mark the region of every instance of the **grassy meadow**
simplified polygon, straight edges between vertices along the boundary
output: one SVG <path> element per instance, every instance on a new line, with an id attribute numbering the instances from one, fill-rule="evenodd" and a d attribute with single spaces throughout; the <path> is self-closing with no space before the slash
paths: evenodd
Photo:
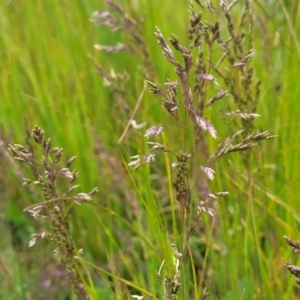
<path id="1" fill-rule="evenodd" d="M 1 52 L 0 94 L 0 299 L 134 299 L 181 299 L 218 299 L 222 300 L 255 299 L 299 299 L 300 291 L 293 276 L 283 264 L 287 261 L 300 266 L 300 260 L 286 242 L 284 235 L 299 241 L 300 202 L 299 177 L 300 155 L 300 2 L 285 0 L 251 0 L 245 30 L 245 55 L 252 42 L 255 53 L 246 62 L 242 56 L 240 62 L 250 67 L 248 81 L 244 77 L 245 66 L 232 67 L 226 57 L 219 70 L 228 75 L 223 78 L 210 65 L 216 63 L 222 55 L 217 44 L 210 48 L 205 45 L 203 53 L 204 66 L 197 63 L 197 48 L 192 53 L 193 62 L 188 83 L 182 82 L 159 44 L 157 26 L 174 52 L 176 61 L 184 62 L 183 50 L 174 50 L 169 40 L 174 33 L 182 46 L 187 47 L 191 44 L 188 35 L 191 14 L 188 0 L 176 1 L 114 0 L 124 12 L 117 12 L 111 1 L 82 0 L 66 1 L 35 1 L 7 0 L 0 3 Z M 45 201 L 40 174 L 47 181 L 53 169 L 45 167 L 49 152 L 43 144 L 40 149 L 30 136 L 35 125 L 42 128 L 54 147 L 64 148 L 63 154 L 57 165 L 55 189 L 58 201 L 48 196 L 49 206 L 44 218 L 34 218 L 24 209 Z M 70 210 L 67 229 L 71 234 L 77 259 L 69 258 L 65 264 L 77 272 L 88 298 L 79 295 L 69 281 L 70 275 L 56 250 L 60 245 L 53 232 L 53 202 L 62 210 Z M 248 149 L 229 153 L 217 159 L 208 160 L 225 139 L 242 130 L 230 143 L 236 145 L 248 136 L 266 131 L 279 137 L 258 141 L 252 139 Z M 74 203 L 75 193 L 64 201 L 65 193 L 72 185 L 58 171 L 71 156 L 78 156 L 71 166 L 79 172 L 76 193 L 87 193 L 98 187 L 99 191 L 78 205 Z M 195 13 L 202 12 L 201 21 L 213 24 L 219 19 L 219 31 L 224 40 L 232 39 L 227 19 L 216 1 L 211 1 L 215 9 L 205 7 L 192 1 Z M 13 158 L 13 154 L 7 150 L 9 145 L 20 144 L 34 153 L 33 168 Z M 108 24 L 118 30 L 112 31 L 106 26 L 96 26 L 90 19 L 94 11 L 110 11 L 121 22 Z M 214 76 L 226 95 L 204 110 L 204 104 L 218 92 L 219 85 L 199 80 L 196 66 Z M 172 91 L 162 97 L 168 100 L 178 98 L 179 114 L 174 117 L 174 106 L 168 111 L 167 105 L 160 97 L 149 92 L 150 85 L 144 81 L 149 80 L 160 89 Z M 154 162 L 143 163 L 136 169 L 129 165 L 132 156 L 153 153 L 149 141 L 160 143 Z M 188 178 L 172 167 L 180 151 L 191 154 Z M 247 1 L 241 0 L 230 11 L 234 30 L 238 30 Z M 188 84 L 194 100 L 188 103 L 201 111 L 200 130 L 189 116 L 197 112 L 187 108 Z M 164 125 L 163 134 L 146 139 L 146 130 L 155 125 Z M 260 114 L 258 118 L 246 120 L 239 113 L 229 117 L 226 112 L 250 108 L 243 113 Z M 189 187 L 189 198 L 180 198 L 174 181 L 183 179 L 181 188 Z M 126 51 L 115 52 L 110 48 L 99 51 L 95 45 L 118 45 L 127 45 Z M 45 231 L 53 234 L 37 240 L 33 247 L 28 247 L 33 235 Z M 200 170 L 199 165 L 211 167 L 215 172 L 213 181 Z M 207 119 L 217 131 L 216 139 L 210 126 L 206 131 L 201 127 Z M 207 197 L 212 193 L 227 191 L 228 195 L 214 199 Z M 239 96 L 252 99 L 253 103 L 238 102 Z M 179 87 L 164 85 L 169 80 L 179 82 Z M 23 185 L 23 177 L 39 184 Z M 256 93 L 257 81 L 261 81 L 259 98 Z"/>

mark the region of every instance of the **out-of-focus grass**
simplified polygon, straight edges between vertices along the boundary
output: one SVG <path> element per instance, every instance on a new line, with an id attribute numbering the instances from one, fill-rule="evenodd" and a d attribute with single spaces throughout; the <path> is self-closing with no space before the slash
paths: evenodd
<path id="1" fill-rule="evenodd" d="M 128 54 L 105 54 L 96 52 L 93 48 L 94 43 L 115 44 L 123 35 L 119 33 L 112 34 L 104 29 L 94 27 L 88 20 L 93 11 L 104 8 L 102 1 L 1 1 L 1 84 L 0 120 L 3 127 L 1 139 L 10 143 L 22 143 L 26 138 L 26 129 L 31 129 L 35 123 L 41 126 L 52 139 L 54 146 L 62 146 L 68 156 L 77 155 L 76 169 L 80 171 L 80 186 L 85 191 L 99 185 L 100 192 L 95 201 L 109 210 L 86 205 L 76 208 L 72 225 L 77 246 L 84 249 L 88 260 L 100 266 L 108 266 L 118 275 L 128 276 L 133 282 L 155 292 L 161 288 L 154 275 L 161 262 L 160 255 L 143 237 L 156 245 L 163 242 L 157 231 L 159 227 L 153 214 L 154 200 L 147 182 L 151 178 L 151 186 L 168 184 L 166 179 L 150 176 L 150 171 L 134 171 L 130 179 L 124 165 L 129 156 L 144 151 L 145 146 L 141 132 L 130 128 L 123 145 L 116 145 L 129 117 L 118 104 L 108 88 L 104 87 L 88 56 L 89 52 L 103 67 L 128 72 L 131 76 L 128 86 L 130 96 L 127 100 L 129 107 L 133 108 L 142 89 L 144 80 L 137 66 L 138 60 Z M 244 170 L 238 155 L 231 155 L 217 164 L 215 189 L 230 191 L 230 197 L 219 200 L 217 235 L 213 238 L 208 264 L 210 271 L 206 283 L 209 291 L 220 299 L 273 299 L 277 296 L 286 299 L 297 299 L 298 291 L 293 288 L 293 280 L 283 266 L 285 259 L 295 260 L 283 239 L 284 234 L 297 238 L 299 219 L 289 210 L 285 208 L 256 181 L 249 180 L 257 189 L 255 194 L 249 194 L 249 187 L 243 184 Z M 262 82 L 262 95 L 259 107 L 261 118 L 257 120 L 258 128 L 280 135 L 278 139 L 261 144 L 251 165 L 251 175 L 296 211 L 300 212 L 298 173 L 300 136 L 299 75 L 299 60 L 300 4 L 296 1 L 279 1 L 275 4 L 255 1 L 254 5 L 255 19 L 255 55 L 254 62 L 257 75 Z M 31 299 L 41 293 L 40 269 L 51 257 L 51 245 L 38 243 L 31 249 L 27 248 L 30 235 L 38 230 L 41 223 L 33 221 L 21 211 L 38 199 L 21 184 L 20 176 L 6 156 L 1 156 L 3 164 L 12 166 L 0 175 L 0 184 L 1 228 L 1 264 L 6 271 L 2 273 L 1 299 Z M 144 34 L 159 82 L 165 82 L 167 77 L 174 78 L 173 70 L 161 53 L 153 33 L 157 24 L 167 38 L 174 32 L 182 42 L 187 42 L 188 1 L 153 1 L 124 1 L 131 14 L 145 17 Z M 146 94 L 136 119 L 138 123 L 146 121 L 150 124 L 165 122 L 165 114 L 158 100 Z M 102 275 L 94 275 L 99 299 L 117 299 L 121 299 L 122 286 Z M 226 137 L 229 133 L 218 111 L 223 109 L 221 103 L 215 105 L 212 120 L 220 135 Z M 201 260 L 200 245 L 206 241 L 209 233 L 202 233 L 191 247 L 195 252 L 194 263 Z M 175 144 L 177 139 L 167 136 L 168 143 Z M 163 215 L 163 221 L 171 219 L 167 213 Z M 121 217 L 135 227 L 130 228 Z M 186 274 L 185 285 L 191 280 Z"/>

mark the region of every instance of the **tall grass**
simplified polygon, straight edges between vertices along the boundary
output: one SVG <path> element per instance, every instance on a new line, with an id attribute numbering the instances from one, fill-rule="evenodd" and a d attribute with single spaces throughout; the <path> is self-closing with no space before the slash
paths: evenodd
<path id="1" fill-rule="evenodd" d="M 105 10 L 105 5 L 100 1 L 80 1 L 46 2 L 2 1 L 1 6 L 1 100 L 0 105 L 1 137 L 5 146 L 9 143 L 21 143 L 27 148 L 30 130 L 37 124 L 42 127 L 55 145 L 64 148 L 66 157 L 79 156 L 74 164 L 80 172 L 79 182 L 81 190 L 90 190 L 97 185 L 100 192 L 94 196 L 93 202 L 76 206 L 71 215 L 71 229 L 76 247 L 85 249 L 83 257 L 94 284 L 87 284 L 92 299 L 130 299 L 131 294 L 145 294 L 147 291 L 161 298 L 164 290 L 155 276 L 163 260 L 167 257 L 166 268 L 172 270 L 172 254 L 168 247 L 180 233 L 175 224 L 179 225 L 180 219 L 173 215 L 169 200 L 175 198 L 168 166 L 168 158 L 164 156 L 157 157 L 156 162 L 134 171 L 126 167 L 133 155 L 147 152 L 148 148 L 144 136 L 146 128 L 156 124 L 168 124 L 164 137 L 157 137 L 160 143 L 173 150 L 178 145 L 178 134 L 171 118 L 167 120 L 160 101 L 146 91 L 144 85 L 145 75 L 139 67 L 139 57 L 124 53 L 100 53 L 93 48 L 94 44 L 115 44 L 119 41 L 126 43 L 129 37 L 121 32 L 112 33 L 105 29 L 93 26 L 88 20 L 95 10 Z M 227 197 L 218 199 L 214 220 L 205 216 L 185 247 L 191 262 L 180 263 L 182 286 L 179 290 L 179 299 L 197 299 L 206 287 L 212 299 L 298 299 L 299 293 L 292 277 L 284 267 L 285 259 L 298 264 L 283 239 L 284 235 L 297 239 L 300 206 L 298 186 L 299 144 L 299 58 L 300 6 L 297 1 L 252 1 L 254 21 L 254 55 L 252 63 L 257 78 L 262 82 L 256 127 L 258 131 L 268 130 L 279 135 L 277 139 L 260 144 L 249 156 L 249 166 L 246 170 L 240 154 L 232 154 L 215 165 L 216 174 L 212 186 L 213 190 L 231 192 Z M 22 186 L 22 171 L 11 159 L 4 147 L 0 145 L 1 170 L 0 174 L 1 236 L 1 299 L 65 299 L 72 297 L 66 275 L 52 252 L 54 245 L 45 240 L 39 240 L 32 248 L 28 248 L 31 235 L 47 227 L 47 223 L 33 219 L 22 210 L 42 200 L 33 191 Z M 188 45 L 188 1 L 156 1 L 120 1 L 128 15 L 137 20 L 144 17 L 140 33 L 146 42 L 157 84 L 175 78 L 173 68 L 163 56 L 154 34 L 156 24 L 167 38 L 174 32 L 183 45 Z M 116 73 L 126 71 L 131 77 L 122 87 L 124 94 L 116 96 L 97 74 L 94 61 L 106 69 L 113 68 Z M 234 123 L 222 116 L 227 106 L 221 100 L 212 107 L 207 115 L 217 130 L 220 141 L 231 133 Z M 146 121 L 148 127 L 136 129 L 130 125 L 119 145 L 118 141 L 141 94 L 141 102 L 133 119 L 139 124 Z M 193 290 L 193 269 L 203 281 L 201 290 Z M 233 10 L 234 21 L 238 22 L 242 7 L 239 3 Z M 215 150 L 218 143 L 208 138 L 208 150 Z M 164 224 L 170 224 L 167 235 Z M 210 14 L 204 16 L 210 22 Z"/>

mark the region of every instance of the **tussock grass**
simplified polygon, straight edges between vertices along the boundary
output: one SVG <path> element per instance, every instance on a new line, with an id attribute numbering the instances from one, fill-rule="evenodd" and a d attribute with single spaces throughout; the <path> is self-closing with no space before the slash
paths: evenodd
<path id="1" fill-rule="evenodd" d="M 139 54 L 97 52 L 93 44 L 111 45 L 128 41 L 128 34 L 95 27 L 88 21 L 94 11 L 106 9 L 103 2 L 78 0 L 71 2 L 37 2 L 7 1 L 1 3 L 1 43 L 0 52 L 2 57 L 0 119 L 1 123 L 0 174 L 1 270 L 1 299 L 62 299 L 72 297 L 67 279 L 52 251 L 54 247 L 49 241 L 40 240 L 31 248 L 27 248 L 32 234 L 48 229 L 47 222 L 33 219 L 22 210 L 41 201 L 35 192 L 22 186 L 23 170 L 11 160 L 4 146 L 20 142 L 27 149 L 30 130 L 38 123 L 55 144 L 64 149 L 66 157 L 78 156 L 74 165 L 81 175 L 77 180 L 81 190 L 90 190 L 97 185 L 100 192 L 94 196 L 93 202 L 75 206 L 70 218 L 70 228 L 76 247 L 85 249 L 81 261 L 90 277 L 84 280 L 86 288 L 92 299 L 129 299 L 133 293 L 163 298 L 163 288 L 155 276 L 162 262 L 166 258 L 164 268 L 172 279 L 174 274 L 171 244 L 175 243 L 179 252 L 184 252 L 184 261 L 180 261 L 181 285 L 178 291 L 178 299 L 198 299 L 206 286 L 210 299 L 277 299 L 298 299 L 299 292 L 292 277 L 284 267 L 285 259 L 297 265 L 297 260 L 284 241 L 284 235 L 297 240 L 300 208 L 298 182 L 300 128 L 298 99 L 300 94 L 298 81 L 299 45 L 297 34 L 300 30 L 298 1 L 282 1 L 274 2 L 252 1 L 254 54 L 251 64 L 261 84 L 261 93 L 256 113 L 262 116 L 255 121 L 257 132 L 269 131 L 280 136 L 276 139 L 262 143 L 246 155 L 232 153 L 215 164 L 215 178 L 210 187 L 213 191 L 229 191 L 230 195 L 217 200 L 213 219 L 205 215 L 187 242 L 183 242 L 180 225 L 182 220 L 177 210 L 176 192 L 172 186 L 175 174 L 170 169 L 170 158 L 167 153 L 157 157 L 155 162 L 133 171 L 126 166 L 130 161 L 130 156 L 149 153 L 150 147 L 143 136 L 148 127 L 159 124 L 165 125 L 164 136 L 157 136 L 155 141 L 170 149 L 177 149 L 180 144 L 179 132 L 175 121 L 168 117 L 159 100 L 144 90 L 144 78 L 161 87 L 167 78 L 176 79 L 173 68 L 163 55 L 154 35 L 156 25 L 166 38 L 174 32 L 182 45 L 189 45 L 187 31 L 189 14 L 187 2 L 154 1 L 122 2 L 124 9 L 130 17 L 136 20 L 145 17 L 139 32 L 146 44 L 152 64 L 148 71 L 143 70 Z M 206 110 L 206 115 L 218 132 L 218 140 L 207 138 L 207 150 L 214 152 L 221 140 L 232 135 L 241 124 L 237 116 L 230 118 L 223 115 L 227 108 L 227 95 Z M 121 79 L 117 82 L 123 90 L 118 96 L 109 87 L 105 87 L 95 68 L 95 62 L 106 70 L 113 68 L 117 74 L 126 71 L 131 76 L 126 83 Z M 117 144 L 142 93 L 142 100 L 133 119 L 139 124 L 147 121 L 147 126 L 140 129 L 129 127 L 121 143 Z M 238 22 L 243 6 L 243 0 L 232 11 L 235 27 Z M 193 146 L 193 130 L 186 132 L 187 149 Z M 203 12 L 204 21 L 215 21 L 213 14 Z M 207 95 L 207 100 L 214 96 L 218 90 L 210 89 Z M 35 161 L 40 166 L 40 156 Z M 174 58 L 180 59 L 179 51 Z"/>

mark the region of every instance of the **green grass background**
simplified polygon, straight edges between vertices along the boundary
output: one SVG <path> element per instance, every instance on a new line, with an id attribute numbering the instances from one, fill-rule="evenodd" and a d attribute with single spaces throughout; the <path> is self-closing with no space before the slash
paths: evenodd
<path id="1" fill-rule="evenodd" d="M 105 7 L 103 1 L 23 1 L 17 0 L 0 2 L 1 57 L 0 88 L 0 134 L 5 146 L 1 149 L 0 192 L 0 299 L 69 299 L 68 287 L 62 282 L 52 284 L 57 288 L 52 291 L 43 288 L 43 274 L 54 265 L 53 245 L 41 240 L 32 249 L 27 247 L 32 234 L 46 227 L 44 222 L 34 220 L 22 210 L 39 199 L 23 185 L 15 166 L 3 150 L 8 143 L 26 144 L 26 132 L 36 124 L 42 127 L 55 146 L 63 147 L 66 157 L 77 155 L 76 168 L 80 173 L 79 184 L 83 192 L 98 186 L 100 191 L 93 200 L 103 208 L 85 205 L 76 207 L 72 220 L 72 228 L 77 246 L 84 249 L 88 261 L 158 295 L 162 289 L 155 276 L 162 260 L 159 248 L 164 246 L 164 237 L 154 203 L 165 203 L 169 188 L 163 159 L 157 161 L 157 168 L 129 171 L 125 167 L 130 157 L 146 147 L 143 137 L 144 131 L 130 128 L 122 144 L 116 144 L 143 88 L 143 77 L 138 67 L 138 60 L 126 53 L 110 54 L 98 52 L 93 48 L 94 44 L 115 44 L 123 39 L 122 33 L 112 33 L 88 22 L 92 13 Z M 298 299 L 300 292 L 283 264 L 287 259 L 296 264 L 298 259 L 283 241 L 284 234 L 298 240 L 299 216 L 292 211 L 300 212 L 299 190 L 300 114 L 300 87 L 299 83 L 300 65 L 300 4 L 296 1 L 252 1 L 255 21 L 255 56 L 253 62 L 257 77 L 262 81 L 262 92 L 258 112 L 261 116 L 256 122 L 258 130 L 280 135 L 277 139 L 261 143 L 256 150 L 256 159 L 251 166 L 251 175 L 258 180 L 254 194 L 243 184 L 244 169 L 238 154 L 228 156 L 217 164 L 214 189 L 230 191 L 230 196 L 218 200 L 218 235 L 211 237 L 206 286 L 213 299 Z M 188 1 L 127 1 L 123 1 L 130 14 L 144 18 L 143 32 L 155 70 L 162 84 L 167 78 L 175 79 L 173 68 L 163 56 L 153 33 L 157 24 L 167 38 L 174 32 L 183 43 L 187 41 Z M 96 72 L 89 53 L 105 68 L 129 72 L 126 103 L 128 110 L 120 104 Z M 95 299 L 128 299 L 123 283 L 91 268 L 94 284 L 93 294 Z M 146 92 L 135 119 L 139 123 L 147 121 L 148 125 L 170 122 L 159 101 Z M 205 246 L 210 238 L 209 230 L 195 235 L 190 245 L 194 253 L 195 264 L 201 260 L 201 247 Z M 224 120 L 220 117 L 221 105 L 216 104 L 212 113 L 212 121 L 218 132 L 220 140 L 228 135 Z M 190 286 L 189 267 L 183 264 L 183 286 Z M 176 145 L 176 137 L 170 129 L 166 134 L 168 145 Z M 188 288 L 181 293 L 182 299 L 189 299 Z M 211 219 L 205 217 L 206 227 L 210 229 Z M 170 220 L 170 215 L 162 213 L 162 220 Z M 215 148 L 213 141 L 210 150 Z"/>

